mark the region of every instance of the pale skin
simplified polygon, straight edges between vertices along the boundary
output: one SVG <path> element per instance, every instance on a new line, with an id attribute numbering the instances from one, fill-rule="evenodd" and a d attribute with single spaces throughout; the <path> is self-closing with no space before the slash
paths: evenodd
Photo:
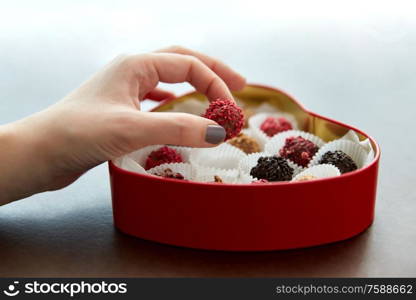
<path id="1" fill-rule="evenodd" d="M 216 145 L 206 142 L 207 125 L 218 125 L 214 121 L 184 113 L 160 113 L 140 111 L 140 101 L 147 97 L 161 99 L 171 96 L 170 93 L 156 88 L 159 82 L 173 83 L 188 82 L 211 100 L 222 98 L 233 99 L 230 90 L 241 90 L 245 85 L 245 79 L 222 62 L 198 52 L 176 46 L 151 53 L 118 57 L 78 88 L 58 102 L 45 110 L 18 121 L 0 126 L 0 205 L 24 198 L 39 192 L 60 189 L 70 184 L 91 168 L 147 145 L 158 144 L 171 144 L 196 147 L 211 147 Z"/>

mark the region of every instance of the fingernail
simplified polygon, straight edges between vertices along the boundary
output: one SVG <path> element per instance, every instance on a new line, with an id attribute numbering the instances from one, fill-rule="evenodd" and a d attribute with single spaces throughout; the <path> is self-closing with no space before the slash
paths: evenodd
<path id="1" fill-rule="evenodd" d="M 224 141 L 226 134 L 225 130 L 223 127 L 216 125 L 208 125 L 207 128 L 205 137 L 205 141 L 211 144 L 218 144 Z"/>

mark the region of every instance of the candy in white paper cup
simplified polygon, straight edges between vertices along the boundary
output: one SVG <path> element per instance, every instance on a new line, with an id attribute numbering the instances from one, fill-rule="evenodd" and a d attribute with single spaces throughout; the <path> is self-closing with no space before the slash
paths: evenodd
<path id="1" fill-rule="evenodd" d="M 332 165 L 328 164 L 322 164 L 320 165 L 316 165 L 303 170 L 303 171 L 296 175 L 292 180 L 293 181 L 301 181 L 317 179 L 324 178 L 339 176 L 341 174 L 338 168 Z"/>
<path id="2" fill-rule="evenodd" d="M 146 167 L 146 161 L 151 152 L 155 151 L 165 146 L 165 145 L 151 145 L 137 150 L 131 153 L 126 155 L 127 156 L 135 161 L 139 164 L 144 168 Z M 192 148 L 177 146 L 172 146 L 168 145 L 170 146 L 166 146 L 167 147 L 175 150 L 181 157 L 183 162 L 189 162 L 189 158 L 190 154 Z"/>
<path id="3" fill-rule="evenodd" d="M 248 174 L 254 178 L 254 180 L 258 180 L 260 178 L 257 178 L 251 175 L 251 171 L 258 163 L 258 161 L 260 157 L 265 157 L 272 156 L 274 155 L 269 155 L 263 152 L 264 153 L 254 153 L 249 155 L 245 158 L 241 160 L 239 164 L 239 168 L 240 174 Z M 288 160 L 286 160 L 289 166 L 293 169 L 293 173 L 292 178 L 302 171 L 304 169 L 299 166 Z"/>
<path id="4" fill-rule="evenodd" d="M 322 147 L 325 143 L 322 139 L 310 133 L 302 131 L 293 130 L 282 132 L 276 135 L 267 142 L 265 146 L 265 152 L 270 155 L 274 155 L 281 156 L 280 151 L 285 145 L 287 138 L 292 137 L 297 137 L 299 136 L 315 144 L 318 148 Z M 304 166 L 299 166 L 302 167 Z"/>
<path id="5" fill-rule="evenodd" d="M 194 180 L 198 182 L 215 183 L 213 182 L 222 183 L 228 183 L 232 184 L 238 182 L 239 172 L 237 169 L 222 169 L 206 167 L 200 167 L 196 169 L 196 175 Z"/>
<path id="6" fill-rule="evenodd" d="M 363 147 L 359 144 L 355 142 L 348 140 L 339 139 L 333 141 L 326 144 L 318 151 L 310 162 L 309 167 L 316 165 L 319 165 L 322 158 L 327 152 L 333 152 L 338 150 L 341 151 L 347 155 L 353 160 L 359 170 L 361 168 L 366 164 L 368 154 Z M 342 169 L 339 170 L 342 172 Z"/>
<path id="7" fill-rule="evenodd" d="M 195 168 L 206 167 L 211 168 L 228 170 L 229 169 L 237 169 L 240 160 L 244 158 L 246 155 L 244 152 L 237 148 L 226 143 L 223 143 L 218 146 L 211 148 L 196 148 L 192 149 L 191 153 L 189 158 L 191 163 Z"/>
<path id="8" fill-rule="evenodd" d="M 267 134 L 260 129 L 263 122 L 269 117 L 278 118 L 282 117 L 288 120 L 292 127 L 292 129 L 296 129 L 298 128 L 296 119 L 291 115 L 286 113 L 278 113 L 274 112 L 276 113 L 260 113 L 256 114 L 249 119 L 249 127 L 252 132 L 254 138 L 259 141 L 259 143 L 263 146 L 272 138 L 268 136 Z"/>
<path id="9" fill-rule="evenodd" d="M 248 154 L 260 152 L 262 151 L 262 148 L 259 142 L 253 137 L 246 133 L 241 132 L 240 134 L 239 134 L 235 137 L 228 140 L 227 139 L 227 144 L 228 144 L 241 150 L 245 153 Z M 248 131 L 244 131 L 248 133 L 250 132 Z"/>
<path id="10" fill-rule="evenodd" d="M 175 178 L 174 174 L 179 174 L 183 176 L 183 179 L 188 180 L 194 180 L 195 178 L 194 170 L 190 163 L 165 163 L 167 164 L 162 164 L 148 170 L 147 173 L 158 176 L 170 178 Z M 181 178 L 176 178 L 179 179 Z"/>

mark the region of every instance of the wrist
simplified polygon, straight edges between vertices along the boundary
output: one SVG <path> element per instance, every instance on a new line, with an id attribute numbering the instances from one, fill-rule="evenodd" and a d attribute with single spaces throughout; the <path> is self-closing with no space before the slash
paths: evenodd
<path id="1" fill-rule="evenodd" d="M 13 123 L 0 126 L 0 143 L 1 147 L 0 154 L 0 168 L 3 172 L 0 172 L 0 205 L 16 200 L 27 197 L 37 192 L 45 191 L 47 182 L 48 166 L 45 150 L 39 135 L 36 133 L 37 129 L 31 121 L 31 119 L 24 119 Z"/>

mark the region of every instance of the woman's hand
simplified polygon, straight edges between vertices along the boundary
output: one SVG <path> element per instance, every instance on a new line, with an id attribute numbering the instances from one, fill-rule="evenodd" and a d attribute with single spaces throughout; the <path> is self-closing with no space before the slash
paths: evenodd
<path id="1" fill-rule="evenodd" d="M 209 147 L 222 142 L 225 136 L 224 129 L 211 120 L 189 114 L 177 113 L 140 112 L 140 101 L 149 95 L 153 98 L 163 98 L 172 94 L 155 88 L 159 82 L 175 83 L 187 81 L 211 100 L 218 98 L 233 98 L 229 89 L 236 90 L 243 88 L 245 84 L 244 78 L 219 61 L 199 53 L 179 47 L 174 47 L 147 54 L 118 57 L 101 71 L 63 99 L 47 109 L 20 121 L 0 127 L 0 192 L 0 204 L 25 197 L 38 192 L 61 188 L 71 183 L 92 167 L 130 152 L 147 145 L 156 144 L 170 144 L 199 147 Z"/>

